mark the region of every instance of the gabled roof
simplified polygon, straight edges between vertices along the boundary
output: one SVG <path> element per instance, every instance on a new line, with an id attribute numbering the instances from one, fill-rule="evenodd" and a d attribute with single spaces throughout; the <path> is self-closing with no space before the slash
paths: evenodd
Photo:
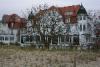
<path id="1" fill-rule="evenodd" d="M 22 18 L 16 14 L 13 14 L 9 15 L 4 15 L 3 18 L 2 18 L 4 23 L 8 24 L 9 29 L 10 28 L 17 29 L 24 27 L 24 26 L 26 23 L 26 19 L 24 18 Z M 13 22 L 13 26 L 12 28 L 12 24 Z"/>
<path id="2" fill-rule="evenodd" d="M 60 7 L 59 10 L 62 15 L 63 15 L 68 11 L 74 12 L 73 13 L 72 17 L 73 16 L 76 16 L 78 11 L 80 7 L 80 5 L 72 5 L 72 6 Z"/>
<path id="3" fill-rule="evenodd" d="M 59 13 L 62 15 L 64 23 L 66 23 L 65 19 L 66 21 L 66 18 L 70 17 L 71 23 L 76 23 L 77 21 L 77 12 L 79 11 L 80 7 L 80 5 L 74 5 L 70 6 L 60 7 L 58 7 L 59 11 Z M 66 15 L 66 12 L 72 12 L 72 15 Z"/>
<path id="4" fill-rule="evenodd" d="M 52 6 L 47 10 L 58 11 L 58 8 L 56 6 Z"/>
<path id="5" fill-rule="evenodd" d="M 87 16 L 87 11 L 86 10 L 83 6 L 82 4 L 81 4 L 79 9 L 77 13 L 78 14 L 86 14 Z"/>
<path id="6" fill-rule="evenodd" d="M 78 13 L 80 13 L 79 10 L 81 10 L 82 9 L 83 10 L 83 8 L 84 8 L 84 11 L 83 12 L 86 12 L 85 8 L 83 7 L 83 5 L 72 5 L 72 6 L 65 6 L 65 7 L 55 7 L 55 6 L 51 6 L 50 8 L 43 10 L 41 10 L 35 15 L 35 17 L 39 17 L 39 16 L 42 16 L 45 15 L 45 13 L 47 13 L 48 11 L 51 11 L 51 10 L 56 10 L 59 14 L 62 15 L 63 18 L 63 22 L 67 22 L 65 21 L 69 17 L 71 21 L 71 23 L 76 23 L 77 22 L 77 15 L 78 15 Z M 66 12 L 72 12 L 72 14 L 68 15 L 66 14 Z M 39 20 L 39 18 L 37 18 Z M 82 7 L 83 7 L 83 8 Z"/>
<path id="7" fill-rule="evenodd" d="M 47 12 L 51 11 L 55 11 L 59 12 L 57 7 L 53 6 L 51 6 L 51 7 L 47 9 L 41 10 L 35 15 L 35 19 L 39 20 L 39 17 L 44 16 Z"/>

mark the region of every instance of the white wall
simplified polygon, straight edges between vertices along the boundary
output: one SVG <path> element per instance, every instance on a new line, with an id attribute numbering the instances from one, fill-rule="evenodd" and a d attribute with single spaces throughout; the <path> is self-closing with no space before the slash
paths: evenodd
<path id="1" fill-rule="evenodd" d="M 12 29 L 14 30 L 9 29 L 7 24 L 4 24 L 0 23 L 0 39 L 1 37 L 0 42 L 8 43 L 12 42 L 13 43 L 17 41 L 17 35 L 16 37 L 17 33 L 17 30 Z M 13 37 L 15 39 L 12 40 L 9 38 Z M 6 38 L 7 36 L 7 40 Z M 3 39 L 2 40 L 2 38 L 3 38 Z"/>

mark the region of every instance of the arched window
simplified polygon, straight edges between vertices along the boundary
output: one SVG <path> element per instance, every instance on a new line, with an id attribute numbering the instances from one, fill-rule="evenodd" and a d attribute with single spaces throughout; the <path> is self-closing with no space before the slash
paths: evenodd
<path id="1" fill-rule="evenodd" d="M 82 16 L 80 16 L 80 20 L 82 20 Z"/>
<path id="2" fill-rule="evenodd" d="M 83 30 L 84 32 L 86 28 L 84 24 L 83 26 Z"/>
<path id="3" fill-rule="evenodd" d="M 80 31 L 82 31 L 82 25 L 80 23 Z"/>

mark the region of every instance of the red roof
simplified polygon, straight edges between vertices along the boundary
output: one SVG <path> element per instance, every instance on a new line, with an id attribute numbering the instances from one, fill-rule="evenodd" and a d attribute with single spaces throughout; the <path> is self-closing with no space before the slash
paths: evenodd
<path id="1" fill-rule="evenodd" d="M 7 23 L 9 28 L 12 28 L 12 22 L 13 24 L 13 28 L 16 29 L 23 28 L 25 26 L 26 22 L 27 21 L 23 18 L 19 18 L 21 17 L 16 14 L 12 14 L 10 15 L 4 15 L 2 19 L 4 19 L 4 22 Z"/>
<path id="2" fill-rule="evenodd" d="M 69 17 L 67 14 L 66 16 L 66 12 L 71 11 L 69 12 L 73 12 L 71 13 L 73 14 L 69 16 L 72 18 L 71 20 L 75 19 L 73 22 L 76 22 L 76 20 L 77 13 L 80 7 L 80 5 L 72 5 L 72 6 L 60 7 L 59 10 L 60 14 L 63 16 L 64 20 L 65 23 L 65 18 L 68 17 Z"/>
<path id="3" fill-rule="evenodd" d="M 74 12 L 73 15 L 76 14 L 80 7 L 80 5 L 72 5 L 72 6 L 60 7 L 59 9 L 63 15 L 65 15 L 63 14 L 67 11 L 71 11 Z"/>

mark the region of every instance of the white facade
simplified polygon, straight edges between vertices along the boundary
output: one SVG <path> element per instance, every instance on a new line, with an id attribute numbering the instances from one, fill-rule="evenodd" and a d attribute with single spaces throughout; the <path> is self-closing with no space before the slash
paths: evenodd
<path id="1" fill-rule="evenodd" d="M 14 35 L 8 35 L 10 34 L 6 35 L 2 35 L 4 34 L 0 35 L 0 42 L 7 43 L 15 43 L 16 42 L 15 37 Z"/>
<path id="2" fill-rule="evenodd" d="M 78 26 L 79 38 L 79 42 L 80 46 L 83 46 L 84 47 L 89 45 L 93 43 L 93 38 L 91 37 L 94 37 L 93 28 L 92 22 L 94 21 L 89 20 L 88 16 L 84 14 L 80 14 L 78 17 Z"/>
<path id="3" fill-rule="evenodd" d="M 6 24 L 0 23 L 0 42 L 7 43 L 15 43 L 17 39 L 16 36 L 16 32 L 17 34 L 16 30 L 12 30 L 8 28 L 8 24 Z"/>

